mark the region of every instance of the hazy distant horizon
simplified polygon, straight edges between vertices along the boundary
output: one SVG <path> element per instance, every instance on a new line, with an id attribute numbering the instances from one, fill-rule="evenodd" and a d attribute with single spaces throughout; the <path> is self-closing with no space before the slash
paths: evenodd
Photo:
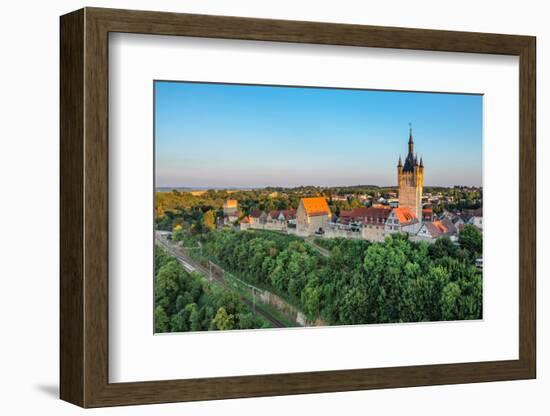
<path id="1" fill-rule="evenodd" d="M 424 183 L 436 183 L 442 187 L 482 185 L 482 95 L 267 86 L 157 81 L 155 87 L 155 181 L 157 187 L 171 187 L 176 183 L 192 188 L 250 188 L 316 186 L 334 187 L 360 183 L 396 185 L 397 179 L 396 167 L 399 156 L 406 158 L 410 122 L 413 129 L 415 150 L 425 163 Z"/>
<path id="2" fill-rule="evenodd" d="M 310 187 L 329 188 L 343 188 L 366 187 L 389 188 L 397 188 L 397 184 L 389 185 L 363 184 L 341 185 L 313 185 L 308 185 L 285 186 L 279 185 L 253 186 L 229 186 L 225 187 L 209 186 L 200 187 L 184 186 L 155 186 L 156 190 L 161 189 L 165 189 L 169 190 L 174 189 L 178 190 L 181 189 L 192 191 L 213 190 L 258 190 L 270 188 L 277 188 L 290 189 Z M 452 185 L 434 185 L 424 184 L 424 188 L 452 188 L 456 186 L 461 187 L 470 187 L 481 188 L 483 186 L 454 184 Z"/>

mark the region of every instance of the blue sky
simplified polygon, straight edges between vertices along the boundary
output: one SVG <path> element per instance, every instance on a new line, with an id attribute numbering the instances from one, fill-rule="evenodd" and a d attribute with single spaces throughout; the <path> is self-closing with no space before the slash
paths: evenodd
<path id="1" fill-rule="evenodd" d="M 482 96 L 476 95 L 312 88 L 155 81 L 155 117 L 156 187 L 249 187 L 310 185 L 329 186 L 364 184 L 396 185 L 396 166 L 399 155 L 406 157 L 410 121 L 412 125 L 416 151 L 425 161 L 425 185 L 482 185 Z"/>

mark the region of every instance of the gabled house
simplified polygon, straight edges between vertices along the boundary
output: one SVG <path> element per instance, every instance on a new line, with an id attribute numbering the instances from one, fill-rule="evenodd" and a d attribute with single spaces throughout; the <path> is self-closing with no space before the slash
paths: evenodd
<path id="1" fill-rule="evenodd" d="M 451 220 L 445 219 L 438 221 L 423 222 L 420 228 L 416 234 L 412 239 L 415 241 L 426 241 L 431 243 L 435 242 L 439 238 L 445 236 L 450 238 L 453 242 L 457 240 L 458 229 L 454 225 Z"/>
<path id="2" fill-rule="evenodd" d="M 236 210 L 237 211 L 232 211 L 229 213 L 224 215 L 224 225 L 232 225 L 236 223 L 236 222 L 241 216 L 242 215 L 240 211 Z"/>
<path id="3" fill-rule="evenodd" d="M 477 227 L 478 229 L 483 230 L 483 213 L 482 208 L 478 208 L 472 212 L 472 215 L 469 220 L 468 223 Z"/>
<path id="4" fill-rule="evenodd" d="M 223 205 L 223 209 L 224 215 L 227 215 L 235 213 L 238 209 L 238 201 L 234 199 L 229 199 L 225 201 Z"/>
<path id="5" fill-rule="evenodd" d="M 264 211 L 258 210 L 252 210 L 249 215 L 250 224 L 250 228 L 263 228 L 263 226 L 267 221 L 267 215 Z"/>
<path id="6" fill-rule="evenodd" d="M 412 235 L 416 234 L 420 227 L 421 223 L 410 207 L 400 207 L 398 208 L 393 208 L 388 216 L 385 226 L 384 233 L 387 235 L 398 233 L 408 233 Z"/>
<path id="7" fill-rule="evenodd" d="M 277 210 L 273 210 L 275 211 L 271 211 L 267 214 L 266 221 L 270 223 L 276 222 L 280 222 L 281 221 L 280 216 L 281 211 Z"/>
<path id="8" fill-rule="evenodd" d="M 288 210 L 284 210 L 280 211 L 280 217 L 282 216 L 288 225 L 296 225 L 296 216 L 297 210 L 295 209 L 286 209 Z"/>
<path id="9" fill-rule="evenodd" d="M 322 197 L 301 198 L 297 211 L 296 216 L 297 233 L 303 235 L 312 235 L 316 233 L 324 233 L 328 226 L 331 220 L 332 214 L 327 202 L 326 198 Z"/>
<path id="10" fill-rule="evenodd" d="M 387 220 L 392 210 L 390 207 L 385 206 L 383 207 L 375 207 L 367 208 L 362 212 L 365 214 L 362 221 L 361 235 L 363 239 L 370 241 L 380 242 L 384 241 L 385 233 L 385 228 Z"/>

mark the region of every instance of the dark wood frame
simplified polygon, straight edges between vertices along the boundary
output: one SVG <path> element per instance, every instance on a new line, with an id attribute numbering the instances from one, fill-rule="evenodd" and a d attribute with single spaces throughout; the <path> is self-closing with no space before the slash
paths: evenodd
<path id="1" fill-rule="evenodd" d="M 61 72 L 60 111 L 61 147 L 60 288 L 60 395 L 63 400 L 85 407 L 90 407 L 342 391 L 384 388 L 526 379 L 536 378 L 536 274 L 536 174 L 535 161 L 536 95 L 535 84 L 536 42 L 535 37 L 291 21 L 91 8 L 85 8 L 63 16 L 60 20 L 61 38 L 60 62 Z M 519 360 L 281 374 L 109 384 L 108 375 L 108 38 L 109 32 L 117 32 L 340 45 L 510 55 L 519 56 L 520 74 L 520 144 L 520 195 L 519 336 Z"/>

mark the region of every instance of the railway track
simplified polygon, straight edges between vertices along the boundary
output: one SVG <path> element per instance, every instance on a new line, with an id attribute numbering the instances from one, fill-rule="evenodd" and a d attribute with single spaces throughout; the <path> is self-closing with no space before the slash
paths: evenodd
<path id="1" fill-rule="evenodd" d="M 212 272 L 201 264 L 191 259 L 181 250 L 168 242 L 161 236 L 155 235 L 155 241 L 169 252 L 173 256 L 177 259 L 188 272 L 198 271 L 199 272 L 210 281 L 222 286 L 226 289 L 231 291 L 239 296 L 240 300 L 256 313 L 260 315 L 272 324 L 275 328 L 283 328 L 287 326 L 266 310 L 262 308 L 259 304 L 251 301 L 240 293 L 234 291 L 232 287 L 227 284 L 222 276 L 218 273 Z"/>

